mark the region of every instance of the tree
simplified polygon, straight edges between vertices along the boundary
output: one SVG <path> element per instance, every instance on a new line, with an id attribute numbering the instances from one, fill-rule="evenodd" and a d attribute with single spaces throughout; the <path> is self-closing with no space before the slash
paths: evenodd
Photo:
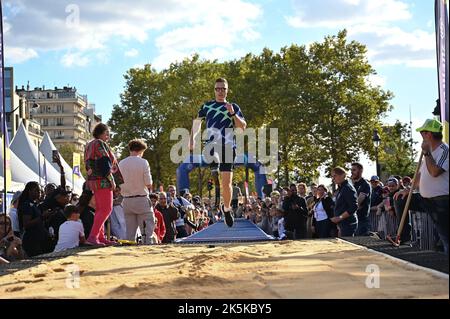
<path id="1" fill-rule="evenodd" d="M 58 148 L 60 154 L 62 158 L 66 161 L 69 166 L 73 168 L 73 154 L 76 153 L 80 153 L 81 155 L 81 161 L 80 159 L 81 164 L 80 171 L 83 176 L 87 176 L 86 171 L 85 165 L 83 165 L 84 161 L 84 154 L 79 152 L 75 145 L 67 143 L 66 144 L 60 145 Z M 64 172 L 67 174 L 72 174 L 72 172 Z"/>
<path id="2" fill-rule="evenodd" d="M 382 136 L 383 146 L 380 153 L 380 161 L 383 165 L 383 170 L 385 170 L 388 175 L 413 176 L 416 168 L 416 164 L 415 159 L 417 155 L 417 151 L 414 148 L 414 144 L 411 137 L 408 125 L 398 121 L 392 126 L 387 126 L 382 129 Z"/>
<path id="3" fill-rule="evenodd" d="M 368 80 L 370 75 L 377 74 L 367 61 L 367 48 L 362 44 L 355 41 L 348 42 L 346 38 L 346 30 L 339 32 L 337 36 L 326 37 L 324 43 L 313 43 L 309 48 L 308 83 L 299 98 L 302 109 L 298 121 L 308 123 L 300 127 L 307 129 L 302 134 L 309 136 L 313 139 L 314 148 L 329 170 L 337 166 L 344 166 L 359 158 L 362 152 L 374 158 L 374 151 L 371 138 L 373 130 L 381 126 L 381 119 L 392 108 L 388 101 L 394 96 L 391 92 L 385 92 L 379 87 L 373 87 Z"/>
<path id="4" fill-rule="evenodd" d="M 126 82 L 125 92 L 121 95 L 121 105 L 115 105 L 109 124 L 115 134 L 112 140 L 113 146 L 123 149 L 127 141 L 134 138 L 144 138 L 150 148 L 144 157 L 149 160 L 156 185 L 175 183 L 177 164 L 172 162 L 169 156 L 171 148 L 177 141 L 170 141 L 170 134 L 173 128 L 183 128 L 189 131 L 201 105 L 214 97 L 214 80 L 219 77 L 226 77 L 230 84 L 229 101 L 236 102 L 241 106 L 250 128 L 279 128 L 279 154 L 281 158 L 283 180 L 287 185 L 291 177 L 290 172 L 297 171 L 302 180 L 313 180 L 319 176 L 319 167 L 326 166 L 329 170 L 337 165 L 342 166 L 358 159 L 363 152 L 373 158 L 375 153 L 372 143 L 372 130 L 381 128 L 381 120 L 391 108 L 389 103 L 393 93 L 371 85 L 367 78 L 376 72 L 367 61 L 367 47 L 355 41 L 348 42 L 345 29 L 334 36 L 326 37 L 324 41 L 314 43 L 308 47 L 295 45 L 283 48 L 277 53 L 265 48 L 259 55 L 249 54 L 239 59 L 222 63 L 201 59 L 195 55 L 158 72 L 148 65 L 141 69 L 130 69 L 125 76 Z M 204 170 L 195 170 L 193 174 L 192 190 L 200 193 L 200 184 L 205 183 L 209 176 Z"/>

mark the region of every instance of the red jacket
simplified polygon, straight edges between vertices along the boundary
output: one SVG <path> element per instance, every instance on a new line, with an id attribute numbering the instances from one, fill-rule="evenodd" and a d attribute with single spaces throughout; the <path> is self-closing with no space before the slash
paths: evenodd
<path id="1" fill-rule="evenodd" d="M 155 230 L 154 231 L 156 234 L 160 243 L 161 243 L 166 233 L 166 229 L 165 225 L 164 218 L 161 212 L 159 212 L 155 207 L 154 211 L 157 222 L 155 226 Z"/>

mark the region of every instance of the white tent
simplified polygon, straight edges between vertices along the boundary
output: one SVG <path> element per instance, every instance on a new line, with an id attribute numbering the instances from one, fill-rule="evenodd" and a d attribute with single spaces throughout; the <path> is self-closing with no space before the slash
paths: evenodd
<path id="1" fill-rule="evenodd" d="M 52 162 L 52 151 L 57 149 L 51 139 L 47 132 L 45 132 L 43 140 L 40 146 L 40 150 L 45 159 L 51 163 L 55 169 L 59 171 L 59 168 L 57 164 Z M 61 155 L 61 163 L 63 167 L 66 174 L 66 178 L 72 181 L 72 172 L 73 170 L 64 159 Z M 74 188 L 75 192 L 81 193 L 83 184 L 85 180 L 82 176 L 75 181 Z"/>
<path id="2" fill-rule="evenodd" d="M 60 184 L 60 172 L 55 169 L 50 162 L 41 155 L 39 162 L 38 155 L 39 151 L 37 146 L 32 143 L 25 128 L 22 123 L 21 123 L 19 128 L 10 145 L 11 151 L 15 153 L 17 157 L 21 159 L 25 165 L 29 168 L 36 174 L 38 174 L 38 182 L 40 173 L 42 183 L 45 179 L 44 175 L 46 171 L 47 183 L 54 183 L 58 185 Z M 66 174 L 66 185 L 72 187 L 70 180 L 68 180 Z M 40 171 L 38 164 L 40 161 Z"/>
<path id="3" fill-rule="evenodd" d="M 13 151 L 10 151 L 10 168 L 12 177 L 13 185 L 16 188 L 24 186 L 27 182 L 34 181 L 38 182 L 39 178 L 37 174 L 33 172 L 30 168 L 19 159 Z M 0 175 L 2 179 L 0 188 L 3 188 L 3 152 L 0 152 L 0 163 L 1 161 L 0 170 Z M 3 141 L 0 136 L 0 145 L 3 145 Z"/>

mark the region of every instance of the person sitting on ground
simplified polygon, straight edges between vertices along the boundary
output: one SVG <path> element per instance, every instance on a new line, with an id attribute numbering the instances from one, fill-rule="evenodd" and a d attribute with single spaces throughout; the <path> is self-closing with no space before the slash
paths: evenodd
<path id="1" fill-rule="evenodd" d="M 49 212 L 49 217 L 46 223 L 46 227 L 53 239 L 53 244 L 52 251 L 58 240 L 59 228 L 66 220 L 64 213 L 64 209 L 70 202 L 71 195 L 71 191 L 68 190 L 61 187 L 56 187 L 58 188 L 49 195 L 47 197 L 44 202 L 38 205 L 42 212 Z"/>
<path id="2" fill-rule="evenodd" d="M 78 247 L 86 242 L 84 230 L 83 225 L 80 221 L 80 213 L 76 206 L 68 205 L 64 210 L 64 214 L 67 220 L 60 226 L 59 231 L 58 242 L 55 248 L 54 252 L 60 252 L 65 250 L 72 249 Z"/>
<path id="3" fill-rule="evenodd" d="M 11 202 L 11 206 L 9 210 L 8 214 L 11 220 L 12 225 L 12 229 L 14 233 L 15 236 L 20 238 L 20 230 L 18 216 L 17 214 L 18 200 L 22 192 L 19 191 L 14 194 Z"/>
<path id="4" fill-rule="evenodd" d="M 28 182 L 26 185 L 24 190 L 18 200 L 18 207 L 17 209 L 19 221 L 19 225 L 22 236 L 23 247 L 26 254 L 30 257 L 38 256 L 39 255 L 52 252 L 54 247 L 49 233 L 45 226 L 45 223 L 48 219 L 51 213 L 47 212 L 43 212 L 38 207 L 41 189 L 37 182 Z"/>
<path id="5" fill-rule="evenodd" d="M 21 239 L 15 236 L 13 232 L 11 219 L 3 214 L 0 217 L 0 264 L 6 264 L 10 262 L 21 260 L 24 258 L 24 253 L 22 247 L 22 243 Z"/>

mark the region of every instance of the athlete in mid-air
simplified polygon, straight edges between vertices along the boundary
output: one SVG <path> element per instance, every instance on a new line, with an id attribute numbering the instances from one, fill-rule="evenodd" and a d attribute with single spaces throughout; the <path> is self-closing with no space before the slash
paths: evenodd
<path id="1" fill-rule="evenodd" d="M 204 149 L 209 150 L 209 154 L 214 159 L 210 165 L 213 176 L 218 180 L 218 172 L 220 172 L 222 182 L 224 203 L 220 207 L 222 213 L 225 218 L 225 222 L 227 226 L 232 227 L 234 222 L 231 205 L 232 193 L 232 183 L 234 163 L 236 155 L 236 146 L 233 129 L 238 128 L 245 130 L 247 125 L 240 108 L 237 104 L 227 102 L 228 88 L 228 83 L 226 79 L 221 78 L 216 80 L 215 85 L 215 100 L 205 103 L 201 108 L 198 114 L 198 118 L 194 120 L 190 142 L 190 149 L 192 152 L 195 148 L 196 137 L 201 132 L 201 121 L 205 118 L 208 132 L 208 146 Z"/>

